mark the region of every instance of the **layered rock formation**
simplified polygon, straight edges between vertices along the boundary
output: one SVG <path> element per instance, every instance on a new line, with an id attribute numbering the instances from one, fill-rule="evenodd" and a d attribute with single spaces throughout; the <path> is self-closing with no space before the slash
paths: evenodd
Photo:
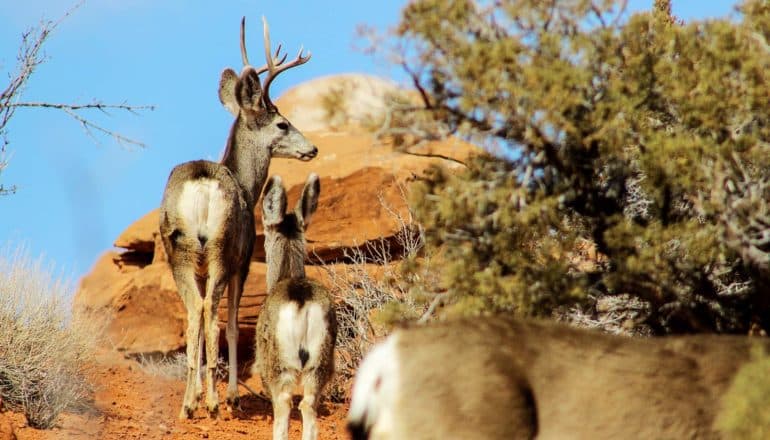
<path id="1" fill-rule="evenodd" d="M 289 204 L 295 204 L 308 173 L 315 172 L 321 176 L 321 192 L 318 209 L 307 232 L 309 275 L 324 278 L 328 272 L 317 265 L 324 263 L 329 270 L 344 269 L 345 253 L 355 249 L 366 250 L 366 244 L 380 240 L 393 240 L 408 216 L 406 193 L 412 177 L 440 159 L 403 155 L 386 146 L 377 145 L 373 136 L 349 122 L 344 129 L 333 129 L 326 123 L 322 100 L 331 91 L 346 91 L 346 112 L 360 115 L 377 111 L 377 103 L 394 85 L 378 79 L 359 75 L 345 75 L 314 80 L 288 91 L 277 103 L 282 112 L 319 147 L 319 156 L 310 162 L 274 159 L 271 164 L 270 175 L 280 174 L 288 188 Z M 128 227 L 115 241 L 116 250 L 107 251 L 83 279 L 75 299 L 75 310 L 106 317 L 108 338 L 115 348 L 130 353 L 166 353 L 184 348 L 186 316 L 158 236 L 158 212 L 156 208 Z M 254 324 L 265 295 L 265 269 L 260 206 L 255 211 L 257 239 L 249 276 L 246 282 L 239 312 L 240 344 L 243 351 L 251 348 Z M 474 149 L 461 141 L 428 146 L 445 155 L 461 158 L 467 157 Z M 220 305 L 220 319 L 224 328 L 227 301 L 223 299 Z"/>

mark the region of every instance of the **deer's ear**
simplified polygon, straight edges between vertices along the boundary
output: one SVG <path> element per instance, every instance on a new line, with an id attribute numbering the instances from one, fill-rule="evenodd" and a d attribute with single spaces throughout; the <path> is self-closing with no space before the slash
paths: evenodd
<path id="1" fill-rule="evenodd" d="M 262 96 L 262 89 L 259 77 L 256 71 L 250 67 L 245 68 L 236 84 L 235 91 L 236 98 L 240 107 L 250 109 L 256 111 L 259 109 Z"/>
<path id="2" fill-rule="evenodd" d="M 286 195 L 280 176 L 272 176 L 267 183 L 264 191 L 262 209 L 262 221 L 265 226 L 274 226 L 280 224 L 283 220 L 287 203 L 286 199 Z"/>
<path id="3" fill-rule="evenodd" d="M 304 187 L 300 198 L 297 203 L 295 210 L 296 215 L 302 220 L 305 229 L 309 226 L 312 215 L 317 209 L 320 192 L 320 181 L 318 175 L 312 172 L 308 177 Z"/>
<path id="4" fill-rule="evenodd" d="M 222 71 L 219 86 L 219 98 L 224 107 L 235 116 L 237 116 L 239 112 L 239 106 L 235 96 L 235 87 L 238 80 L 237 74 L 232 69 L 228 68 Z"/>

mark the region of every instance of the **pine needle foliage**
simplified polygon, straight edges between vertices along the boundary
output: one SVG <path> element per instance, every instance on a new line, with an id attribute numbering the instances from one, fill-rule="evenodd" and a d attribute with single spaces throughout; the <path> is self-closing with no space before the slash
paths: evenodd
<path id="1" fill-rule="evenodd" d="M 544 315 L 606 295 L 630 295 L 651 305 L 644 322 L 657 333 L 702 331 L 745 332 L 752 326 L 770 329 L 770 25 L 770 3 L 762 0 L 745 0 L 734 18 L 683 23 L 671 15 L 670 1 L 656 1 L 650 12 L 628 15 L 622 3 L 606 0 L 497 0 L 416 0 L 404 8 L 396 33 L 397 59 L 411 78 L 421 100 L 419 105 L 399 105 L 387 119 L 404 143 L 455 136 L 481 144 L 491 153 L 474 159 L 461 174 L 434 168 L 418 186 L 412 200 L 418 221 L 425 227 L 428 248 L 444 256 L 440 285 L 426 287 L 447 296 L 441 314 L 509 313 L 523 316 Z M 581 252 L 587 242 L 597 252 L 592 265 L 581 266 Z"/>

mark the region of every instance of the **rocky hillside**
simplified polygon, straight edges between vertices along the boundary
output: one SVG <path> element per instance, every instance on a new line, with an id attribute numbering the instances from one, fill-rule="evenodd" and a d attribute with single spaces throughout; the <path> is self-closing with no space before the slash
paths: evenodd
<path id="1" fill-rule="evenodd" d="M 274 158 L 269 174 L 279 174 L 289 188 L 289 204 L 296 201 L 308 173 L 315 172 L 321 176 L 321 193 L 318 210 L 308 231 L 308 274 L 323 279 L 327 272 L 317 265 L 323 264 L 332 269 L 344 270 L 344 252 L 357 248 L 364 249 L 367 242 L 393 239 L 402 226 L 397 216 L 408 217 L 405 194 L 411 181 L 431 164 L 443 160 L 402 154 L 387 146 L 378 145 L 372 135 L 359 127 L 354 120 L 347 120 L 333 128 L 327 123 L 324 102 L 329 93 L 344 94 L 345 113 L 358 116 L 375 115 L 382 109 L 382 97 L 396 86 L 383 80 L 361 75 L 343 75 L 313 80 L 288 91 L 276 102 L 283 113 L 318 146 L 320 154 L 310 163 Z M 83 278 L 75 298 L 75 309 L 108 317 L 107 331 L 110 343 L 127 354 L 172 352 L 183 348 L 186 316 L 158 236 L 158 213 L 157 208 L 134 222 L 115 241 L 115 249 L 106 251 L 95 264 L 91 272 Z M 251 346 L 255 321 L 265 295 L 265 267 L 260 210 L 255 209 L 257 237 L 250 273 L 245 286 L 239 315 L 241 349 L 248 350 Z M 467 157 L 474 148 L 458 141 L 427 146 L 427 150 L 460 159 Z M 220 320 L 226 320 L 226 299 L 220 305 Z M 443 161 L 448 166 L 459 165 Z"/>

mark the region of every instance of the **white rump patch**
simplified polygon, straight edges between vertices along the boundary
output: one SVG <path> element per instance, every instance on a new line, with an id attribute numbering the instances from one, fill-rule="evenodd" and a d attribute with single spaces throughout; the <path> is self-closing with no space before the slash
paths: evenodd
<path id="1" fill-rule="evenodd" d="M 369 433 L 371 439 L 386 438 L 392 438 L 396 434 L 394 423 L 398 389 L 400 381 L 399 360 L 397 349 L 397 340 L 401 333 L 395 332 L 383 342 L 374 347 L 367 355 L 357 371 L 353 388 L 348 421 L 365 427 Z"/>
<path id="2" fill-rule="evenodd" d="M 185 227 L 185 232 L 195 237 L 200 236 L 207 238 L 216 231 L 220 229 L 225 220 L 225 214 L 228 210 L 224 198 L 224 193 L 220 187 L 218 181 L 213 179 L 201 179 L 185 182 L 178 202 L 177 209 Z"/>
<path id="3" fill-rule="evenodd" d="M 281 363 L 287 367 L 299 371 L 303 370 L 299 356 L 300 346 L 308 352 L 309 357 L 304 369 L 318 366 L 319 356 L 327 331 L 326 324 L 324 320 L 324 311 L 320 304 L 307 302 L 300 310 L 295 302 L 289 302 L 280 306 L 276 326 L 276 336 Z"/>

